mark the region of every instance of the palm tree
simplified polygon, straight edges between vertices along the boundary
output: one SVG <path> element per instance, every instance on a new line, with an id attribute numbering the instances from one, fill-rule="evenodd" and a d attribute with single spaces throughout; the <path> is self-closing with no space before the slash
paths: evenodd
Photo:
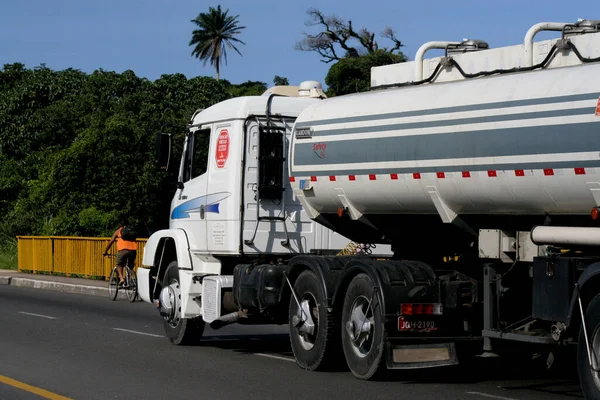
<path id="1" fill-rule="evenodd" d="M 220 5 L 216 8 L 210 7 L 208 13 L 200 13 L 197 18 L 190 21 L 197 25 L 199 29 L 195 29 L 192 33 L 192 38 L 189 44 L 195 46 L 191 54 L 203 62 L 204 66 L 208 60 L 216 70 L 216 79 L 219 80 L 219 73 L 222 60 L 227 64 L 227 58 L 226 49 L 229 48 L 234 50 L 241 55 L 240 51 L 236 48 L 235 43 L 240 43 L 245 45 L 245 43 L 235 37 L 246 27 L 244 26 L 239 26 L 239 16 L 228 16 L 229 9 L 223 12 Z"/>

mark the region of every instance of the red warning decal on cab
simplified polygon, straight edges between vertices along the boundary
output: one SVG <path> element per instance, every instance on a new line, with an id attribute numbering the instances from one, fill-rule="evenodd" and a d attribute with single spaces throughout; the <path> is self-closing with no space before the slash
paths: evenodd
<path id="1" fill-rule="evenodd" d="M 216 159 L 217 167 L 220 168 L 224 167 L 228 158 L 229 148 L 229 137 L 227 129 L 222 129 L 219 134 L 217 140 Z"/>
<path id="2" fill-rule="evenodd" d="M 600 117 L 600 99 L 599 97 L 598 101 L 595 114 L 596 116 Z"/>

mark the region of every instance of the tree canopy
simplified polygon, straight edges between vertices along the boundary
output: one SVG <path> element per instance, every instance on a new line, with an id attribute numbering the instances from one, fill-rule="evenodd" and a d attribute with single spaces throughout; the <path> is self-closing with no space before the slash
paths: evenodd
<path id="1" fill-rule="evenodd" d="M 278 75 L 275 75 L 273 81 L 274 85 L 288 86 L 289 85 L 289 81 L 287 77 L 282 77 Z"/>
<path id="2" fill-rule="evenodd" d="M 222 11 L 220 4 L 217 8 L 209 7 L 208 13 L 200 13 L 194 20 L 190 20 L 199 28 L 192 32 L 192 38 L 189 45 L 194 47 L 192 55 L 203 61 L 204 66 L 207 61 L 216 69 L 216 79 L 219 80 L 220 76 L 220 66 L 223 61 L 227 64 L 227 48 L 231 49 L 242 55 L 236 46 L 237 43 L 242 44 L 246 44 L 236 37 L 246 26 L 239 26 L 239 16 L 232 16 L 228 15 L 229 10 Z"/>
<path id="3" fill-rule="evenodd" d="M 154 165 L 155 138 L 164 123 L 182 127 L 174 130 L 175 155 L 180 153 L 185 126 L 193 112 L 234 96 L 266 91 L 266 83 L 257 82 L 235 85 L 208 77 L 187 78 L 181 74 L 163 75 L 154 82 L 138 77 L 131 71 L 120 73 L 98 70 L 90 74 L 71 69 L 56 72 L 44 66 L 28 70 L 21 64 L 8 64 L 0 72 L 0 235 L 110 235 L 125 215 L 149 234 L 168 225 L 168 209 L 175 187 L 170 184 L 176 181 L 176 171 L 159 174 Z"/>
<path id="4" fill-rule="evenodd" d="M 325 78 L 325 82 L 328 86 L 327 95 L 330 97 L 370 90 L 370 73 L 372 67 L 387 65 L 406 61 L 403 55 L 394 54 L 381 50 L 377 51 L 357 58 L 344 58 L 332 65 Z"/>
<path id="5" fill-rule="evenodd" d="M 174 154 L 180 153 L 186 123 L 196 109 L 203 108 L 232 97 L 263 94 L 268 88 L 264 82 L 252 81 L 236 84 L 208 77 L 187 78 L 181 74 L 164 75 L 154 81 L 139 77 L 131 70 L 119 73 L 99 69 L 89 74 L 73 69 L 54 71 L 43 65 L 30 69 L 19 63 L 5 65 L 0 71 L 0 248 L 3 237 L 18 235 L 109 235 L 125 215 L 149 234 L 168 225 L 168 211 L 177 178 L 175 170 L 160 174 L 154 167 L 155 135 L 165 125 L 182 127 L 172 131 L 175 138 Z M 318 52 L 325 62 L 333 62 L 325 80 L 330 97 L 369 89 L 370 67 L 405 61 L 406 57 L 400 51 L 402 44 L 388 27 L 382 35 L 393 42 L 393 48 L 380 47 L 371 32 L 365 29 L 356 31 L 351 22 L 328 16 L 311 8 L 312 26 L 319 25 L 324 29 L 316 35 L 307 35 L 300 48 Z M 195 45 L 193 54 L 215 66 L 218 79 L 221 60 L 226 58 L 226 46 L 237 51 L 236 43 L 244 43 L 235 37 L 245 28 L 239 25 L 238 16 L 230 16 L 218 6 L 200 14 L 194 21 L 200 29 L 195 30 L 190 45 Z M 274 75 L 274 85 L 289 85 L 288 78 Z"/>

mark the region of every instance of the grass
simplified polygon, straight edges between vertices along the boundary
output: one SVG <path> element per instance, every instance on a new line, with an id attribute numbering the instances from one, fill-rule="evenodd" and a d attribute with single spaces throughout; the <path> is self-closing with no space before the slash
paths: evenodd
<path id="1" fill-rule="evenodd" d="M 0 240 L 0 269 L 18 270 L 18 257 L 17 242 L 16 238 L 5 238 L 4 240 Z"/>

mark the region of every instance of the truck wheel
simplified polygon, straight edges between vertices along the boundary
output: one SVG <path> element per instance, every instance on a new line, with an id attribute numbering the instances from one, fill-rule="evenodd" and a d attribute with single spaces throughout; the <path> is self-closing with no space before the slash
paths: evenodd
<path id="1" fill-rule="evenodd" d="M 181 293 L 179 279 L 179 271 L 177 261 L 174 261 L 169 264 L 162 282 L 167 284 L 162 289 L 160 297 L 161 302 L 167 302 L 168 315 L 164 316 L 163 325 L 165 333 L 170 342 L 176 345 L 187 345 L 199 342 L 202 336 L 204 329 L 204 321 L 200 318 L 189 319 L 181 318 Z"/>
<path id="2" fill-rule="evenodd" d="M 600 399 L 600 373 L 598 372 L 600 365 L 600 295 L 596 295 L 588 306 L 585 315 L 585 326 L 587 330 L 592 357 L 592 368 L 590 365 L 587 346 L 583 330 L 583 324 L 580 330 L 577 348 L 577 356 L 579 379 L 583 393 L 586 399 Z"/>
<path id="3" fill-rule="evenodd" d="M 294 290 L 301 305 L 300 309 L 293 295 L 291 296 L 289 310 L 289 326 L 291 347 L 297 363 L 302 369 L 313 370 L 325 369 L 332 366 L 337 360 L 335 356 L 341 353 L 339 344 L 336 340 L 337 325 L 335 316 L 327 311 L 324 290 L 316 275 L 310 271 L 303 271 L 294 283 Z"/>
<path id="4" fill-rule="evenodd" d="M 367 274 L 358 274 L 350 283 L 345 296 L 342 314 L 342 341 L 344 354 L 349 368 L 356 377 L 362 379 L 371 379 L 385 370 L 384 355 L 385 331 L 383 319 L 381 314 L 378 296 L 374 295 L 374 283 Z"/>

